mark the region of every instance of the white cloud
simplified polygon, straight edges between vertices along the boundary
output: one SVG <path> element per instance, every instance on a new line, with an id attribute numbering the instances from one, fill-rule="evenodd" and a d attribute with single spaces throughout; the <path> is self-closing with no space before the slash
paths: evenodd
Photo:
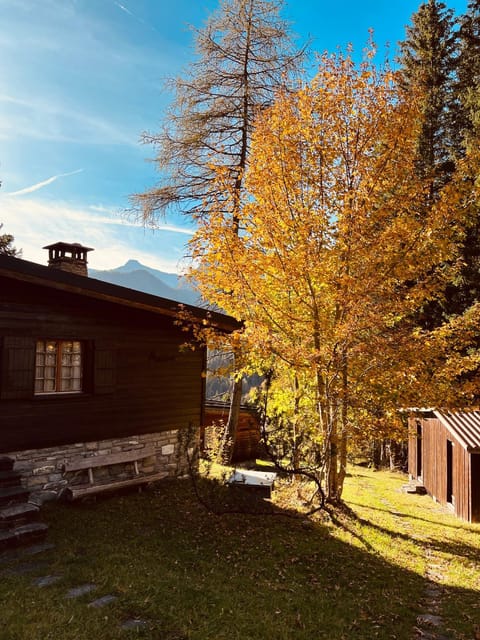
<path id="1" fill-rule="evenodd" d="M 17 198 L 4 195 L 1 200 L 0 222 L 4 223 L 3 232 L 12 234 L 15 238 L 15 246 L 22 249 L 24 259 L 42 264 L 46 264 L 46 252 L 41 248 L 56 241 L 77 242 L 95 249 L 89 256 L 90 266 L 95 269 L 111 269 L 122 265 L 129 259 L 135 259 L 148 266 L 169 272 L 181 272 L 185 253 L 185 235 L 191 235 L 193 231 L 174 225 L 161 225 L 154 233 L 137 223 L 126 220 L 106 207 L 90 207 L 76 206 L 69 203 L 42 201 L 30 198 Z"/>
<path id="2" fill-rule="evenodd" d="M 118 144 L 139 147 L 139 129 L 129 125 L 124 128 L 120 125 L 116 125 L 97 115 L 93 115 L 70 108 L 51 96 L 46 99 L 0 94 L 0 137 L 5 140 L 15 140 L 19 137 L 53 141 L 100 145 L 105 144 Z"/>
<path id="3" fill-rule="evenodd" d="M 5 193 L 5 196 L 16 196 L 28 194 L 36 191 L 52 183 L 60 178 L 69 176 L 77 174 L 83 171 L 83 169 L 79 169 L 69 172 L 55 175 L 45 180 L 30 186 L 13 192 L 9 192 Z"/>
<path id="4" fill-rule="evenodd" d="M 98 217 L 95 219 L 106 224 L 119 224 L 143 229 L 144 225 L 136 221 L 130 219 L 125 215 L 120 216 L 117 210 L 102 206 L 92 205 L 88 209 L 96 212 L 109 214 L 109 217 Z M 157 232 L 169 232 L 193 236 L 194 230 L 189 228 L 171 224 L 163 223 L 156 226 L 150 231 Z"/>

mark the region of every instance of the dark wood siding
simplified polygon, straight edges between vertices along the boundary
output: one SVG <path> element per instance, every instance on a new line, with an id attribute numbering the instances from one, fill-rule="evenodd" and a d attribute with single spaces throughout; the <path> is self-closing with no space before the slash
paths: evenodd
<path id="1" fill-rule="evenodd" d="M 245 407 L 241 407 L 238 422 L 233 454 L 233 461 L 235 462 L 253 459 L 259 455 L 260 431 L 260 425 L 257 413 L 252 409 Z M 229 407 L 227 403 L 223 406 L 219 403 L 215 406 L 210 405 L 207 400 L 205 411 L 205 415 L 203 423 L 202 438 L 208 437 L 208 430 L 212 424 L 226 424 L 229 413 Z"/>
<path id="2" fill-rule="evenodd" d="M 418 421 L 416 418 L 410 417 L 408 423 L 408 473 L 412 478 L 417 479 L 420 474 L 417 465 L 417 452 L 419 447 L 421 447 L 421 440 L 419 440 L 417 433 L 417 425 Z"/>
<path id="3" fill-rule="evenodd" d="M 57 292 L 33 284 L 16 283 L 13 287 L 9 280 L 0 281 L 0 343 L 1 347 L 0 408 L 0 448 L 2 452 L 160 431 L 187 427 L 191 424 L 200 425 L 204 381 L 202 375 L 204 356 L 202 349 L 192 350 L 180 348 L 188 336 L 176 326 L 171 318 L 69 293 Z M 40 338 L 82 340 L 86 346 L 85 360 L 86 366 L 85 393 L 78 395 L 33 396 L 33 389 L 35 341 Z"/>
<path id="4" fill-rule="evenodd" d="M 471 454 L 471 468 L 472 508 L 472 522 L 480 522 L 480 454 Z"/>
<path id="5" fill-rule="evenodd" d="M 448 447 L 448 441 L 452 443 L 451 448 L 452 453 L 451 474 L 451 491 L 453 495 L 452 506 L 456 515 L 465 520 L 471 520 L 471 507 L 470 454 L 437 418 L 421 418 L 422 434 L 421 442 L 422 450 L 422 470 L 421 477 L 428 494 L 444 505 L 448 504 L 447 499 L 449 491 L 447 455 Z M 409 472 L 413 477 L 417 477 L 417 448 L 420 443 L 412 428 L 409 444 Z"/>
<path id="6" fill-rule="evenodd" d="M 1 375 L 0 400 L 27 398 L 31 396 L 34 375 L 35 341 L 30 337 L 5 335 L 2 340 L 1 361 Z"/>

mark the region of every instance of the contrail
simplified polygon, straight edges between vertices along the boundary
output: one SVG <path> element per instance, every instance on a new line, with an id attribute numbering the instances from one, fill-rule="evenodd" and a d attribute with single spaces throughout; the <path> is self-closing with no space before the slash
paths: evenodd
<path id="1" fill-rule="evenodd" d="M 114 4 L 122 10 L 128 14 L 134 17 L 136 17 L 132 12 L 123 5 L 118 2 L 114 1 Z"/>
<path id="2" fill-rule="evenodd" d="M 116 0 L 113 0 L 113 4 L 119 8 L 121 10 L 130 16 L 138 22 L 143 25 L 147 27 L 151 30 L 158 33 L 156 29 L 151 25 L 141 18 L 136 14 L 129 9 L 127 7 Z"/>
<path id="3" fill-rule="evenodd" d="M 74 171 L 66 173 L 55 175 L 45 180 L 25 188 L 12 192 L 8 192 L 3 195 L 10 196 L 17 196 L 31 193 L 36 191 L 52 183 L 60 178 L 69 176 L 77 174 L 83 171 L 83 169 L 79 169 Z"/>

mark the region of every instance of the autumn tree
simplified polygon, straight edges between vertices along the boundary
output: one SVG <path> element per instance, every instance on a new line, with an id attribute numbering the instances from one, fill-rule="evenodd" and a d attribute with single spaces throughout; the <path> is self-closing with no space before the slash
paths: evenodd
<path id="1" fill-rule="evenodd" d="M 359 69 L 349 55 L 323 56 L 314 81 L 292 95 L 285 92 L 258 118 L 246 180 L 247 195 L 238 211 L 239 234 L 232 226 L 222 198 L 210 211 L 209 222 L 201 221 L 191 249 L 200 264 L 195 272 L 203 297 L 244 321 L 243 339 L 249 344 L 250 368 L 265 372 L 270 388 L 271 438 L 278 443 L 277 450 L 300 469 L 314 471 L 332 502 L 341 498 L 348 449 L 354 439 L 391 430 L 398 406 L 428 402 L 428 364 L 422 360 L 426 338 L 416 327 L 415 316 L 421 304 L 440 297 L 451 274 L 464 211 L 462 189 L 455 188 L 452 179 L 427 210 L 424 201 L 431 181 L 416 170 L 424 100 L 423 94 L 403 91 L 393 73 L 376 69 L 370 55 Z M 229 193 L 229 172 L 221 171 L 217 177 L 222 193 Z"/>
<path id="2" fill-rule="evenodd" d="M 238 213 L 244 192 L 244 175 L 248 162 L 254 117 L 272 102 L 279 87 L 289 86 L 295 76 L 303 57 L 303 51 L 296 49 L 289 34 L 288 24 L 279 17 L 283 0 L 221 0 L 220 8 L 209 18 L 204 29 L 194 30 L 197 58 L 186 70 L 184 75 L 168 82 L 175 95 L 174 101 L 165 119 L 163 129 L 158 133 L 145 133 L 142 140 L 155 146 L 156 161 L 161 177 L 159 184 L 144 193 L 133 196 L 134 207 L 146 223 L 155 223 L 158 217 L 172 210 L 180 211 L 195 220 L 208 221 L 213 206 L 222 206 L 234 234 L 238 231 Z M 227 432 L 229 442 L 234 440 L 242 387 L 241 379 L 236 375 Z M 221 167 L 228 185 L 228 192 L 219 187 L 215 176 Z"/>

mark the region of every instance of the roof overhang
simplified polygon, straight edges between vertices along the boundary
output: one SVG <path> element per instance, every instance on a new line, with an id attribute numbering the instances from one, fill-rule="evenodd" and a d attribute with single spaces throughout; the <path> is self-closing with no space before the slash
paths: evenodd
<path id="1" fill-rule="evenodd" d="M 48 267 L 10 256 L 0 255 L 0 276 L 8 278 L 14 281 L 24 282 L 59 291 L 103 301 L 177 319 L 183 315 L 222 332 L 229 333 L 242 328 L 242 323 L 231 316 L 199 307 L 182 303 L 84 276 Z"/>
<path id="2" fill-rule="evenodd" d="M 417 413 L 427 417 L 436 418 L 459 443 L 463 447 L 470 453 L 480 453 L 480 409 L 471 407 L 473 408 L 451 409 L 421 408 L 409 410 L 414 414 Z"/>

